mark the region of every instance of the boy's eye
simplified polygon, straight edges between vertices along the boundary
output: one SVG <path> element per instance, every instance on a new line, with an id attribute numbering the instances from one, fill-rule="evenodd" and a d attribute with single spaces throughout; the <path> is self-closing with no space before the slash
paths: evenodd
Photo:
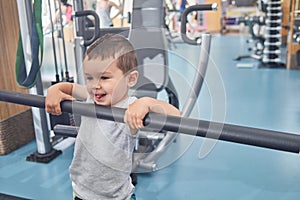
<path id="1" fill-rule="evenodd" d="M 86 77 L 86 80 L 92 80 L 94 78 L 90 77 Z"/>
<path id="2" fill-rule="evenodd" d="M 106 80 L 110 78 L 107 76 L 101 76 L 101 78 L 100 76 L 101 80 Z"/>

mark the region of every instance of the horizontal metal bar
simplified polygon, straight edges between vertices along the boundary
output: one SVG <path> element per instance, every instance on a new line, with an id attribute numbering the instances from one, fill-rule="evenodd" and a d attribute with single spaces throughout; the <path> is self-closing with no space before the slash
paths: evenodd
<path id="1" fill-rule="evenodd" d="M 207 121 L 181 117 L 168 116 L 155 113 L 149 113 L 144 120 L 145 127 L 156 130 L 163 130 L 197 136 L 243 144 L 290 152 L 295 153 L 299 153 L 300 143 L 300 135 L 296 134 L 282 132 L 262 129 L 240 126 Z M 125 113 L 125 109 L 113 107 L 108 107 L 74 101 L 65 101 L 61 103 L 62 111 L 74 113 L 91 117 L 96 117 L 102 119 L 119 122 L 123 123 L 123 118 Z M 45 108 L 45 97 L 36 95 L 0 90 L 0 101 L 2 101 L 19 104 L 41 108 Z"/>

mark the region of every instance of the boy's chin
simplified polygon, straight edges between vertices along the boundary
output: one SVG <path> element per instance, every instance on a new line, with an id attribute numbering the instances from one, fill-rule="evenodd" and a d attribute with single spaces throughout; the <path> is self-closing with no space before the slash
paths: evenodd
<path id="1" fill-rule="evenodd" d="M 107 106 L 111 106 L 111 103 L 108 103 L 104 101 L 98 101 L 95 99 L 94 98 L 94 102 L 96 105 Z"/>
<path id="2" fill-rule="evenodd" d="M 95 104 L 101 106 L 111 106 L 111 104 L 106 104 L 108 103 L 94 101 Z"/>

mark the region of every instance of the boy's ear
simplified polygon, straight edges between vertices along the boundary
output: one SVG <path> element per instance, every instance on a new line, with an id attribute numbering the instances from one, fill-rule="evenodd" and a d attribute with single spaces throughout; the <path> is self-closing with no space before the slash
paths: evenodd
<path id="1" fill-rule="evenodd" d="M 128 74 L 128 85 L 129 87 L 133 87 L 137 82 L 138 78 L 138 71 L 135 70 L 131 72 Z"/>

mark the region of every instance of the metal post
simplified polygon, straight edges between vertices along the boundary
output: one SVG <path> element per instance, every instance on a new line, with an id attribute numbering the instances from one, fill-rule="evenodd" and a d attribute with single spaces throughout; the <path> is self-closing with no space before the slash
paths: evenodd
<path id="1" fill-rule="evenodd" d="M 48 154 L 52 158 L 54 154 L 57 155 L 56 151 L 54 151 L 50 142 L 49 137 L 49 129 L 48 127 L 46 113 L 44 109 L 32 108 L 33 119 L 34 125 L 35 133 L 37 148 L 37 152 L 36 152 L 28 157 L 27 156 L 27 160 L 40 162 L 44 162 L 45 156 L 48 163 Z M 32 51 L 31 52 L 32 47 L 31 45 L 32 25 L 33 14 L 32 7 L 32 0 L 28 0 L 24 1 L 22 0 L 17 0 L 19 18 L 20 22 L 20 30 L 22 37 L 22 41 L 27 74 L 28 73 L 33 62 L 31 57 Z M 43 95 L 43 88 L 42 84 L 41 75 L 38 75 L 38 79 L 35 87 L 34 87 L 29 90 L 30 94 L 34 94 Z M 40 156 L 43 157 L 42 161 L 39 158 Z"/>
<path id="2" fill-rule="evenodd" d="M 75 39 L 74 37 L 75 45 L 74 49 L 75 53 L 75 61 L 77 76 L 77 83 L 81 84 L 85 85 L 85 81 L 83 67 L 83 58 L 85 50 L 83 34 L 84 34 L 84 19 L 75 17 Z M 81 0 L 74 0 L 73 2 L 74 12 L 83 10 L 83 1 Z"/>

